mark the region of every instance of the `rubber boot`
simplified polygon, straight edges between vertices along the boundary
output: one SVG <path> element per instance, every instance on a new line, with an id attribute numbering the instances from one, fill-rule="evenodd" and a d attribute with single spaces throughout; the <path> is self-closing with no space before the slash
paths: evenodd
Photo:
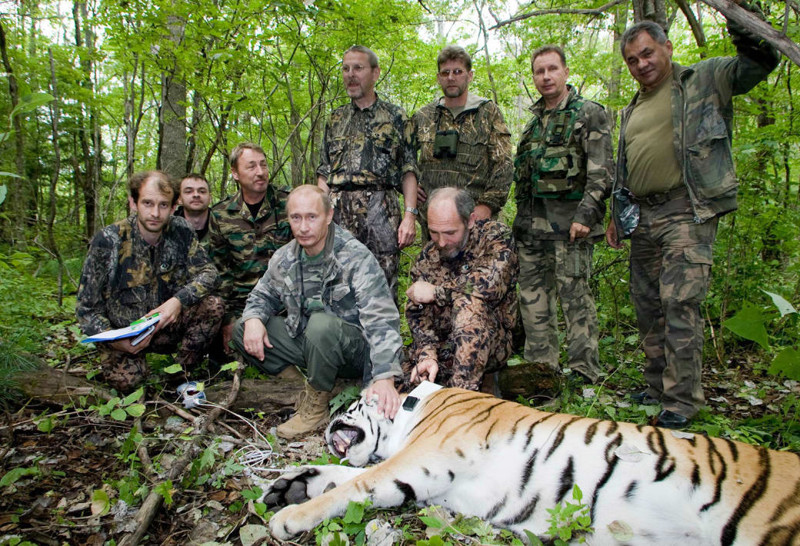
<path id="1" fill-rule="evenodd" d="M 328 422 L 329 418 L 329 411 L 328 406 L 331 396 L 330 392 L 316 390 L 306 381 L 304 391 L 301 395 L 302 399 L 295 415 L 285 423 L 278 426 L 276 432 L 279 437 L 290 440 L 304 436 L 316 430 Z"/>

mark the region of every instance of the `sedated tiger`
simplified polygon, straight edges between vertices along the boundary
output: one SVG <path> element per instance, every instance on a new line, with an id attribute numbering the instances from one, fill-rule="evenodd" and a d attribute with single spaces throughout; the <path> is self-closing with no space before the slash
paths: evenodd
<path id="1" fill-rule="evenodd" d="M 381 460 L 367 469 L 335 465 L 301 467 L 275 481 L 264 496 L 269 506 L 291 504 L 275 514 L 269 522 L 273 536 L 284 540 L 311 529 L 328 518 L 344 515 L 349 502 L 370 500 L 375 507 L 397 507 L 410 500 L 423 504 L 437 504 L 467 515 L 473 515 L 523 536 L 525 529 L 541 537 L 549 527 L 547 509 L 570 497 L 574 483 L 578 485 L 590 510 L 594 534 L 584 537 L 588 545 L 800 545 L 800 459 L 796 453 L 780 452 L 728 440 L 640 425 L 543 412 L 476 392 L 444 388 L 416 397 L 411 393 L 393 422 L 379 415 L 373 402 L 361 399 L 332 421 L 325 434 L 331 452 L 358 467 Z"/>

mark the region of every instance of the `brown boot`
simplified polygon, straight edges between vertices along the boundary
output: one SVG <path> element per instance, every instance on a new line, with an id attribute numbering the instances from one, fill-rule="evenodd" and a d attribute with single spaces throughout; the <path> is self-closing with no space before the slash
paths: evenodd
<path id="1" fill-rule="evenodd" d="M 328 406 L 331 396 L 330 392 L 316 390 L 306 381 L 304 391 L 301 395 L 301 401 L 296 413 L 292 418 L 277 427 L 277 435 L 282 438 L 290 440 L 298 438 L 316 430 L 328 422 L 329 418 L 329 410 Z"/>
<path id="2" fill-rule="evenodd" d="M 285 368 L 275 375 L 275 378 L 286 381 L 296 381 L 298 382 L 305 381 L 305 377 L 303 375 L 296 366 L 289 365 Z"/>

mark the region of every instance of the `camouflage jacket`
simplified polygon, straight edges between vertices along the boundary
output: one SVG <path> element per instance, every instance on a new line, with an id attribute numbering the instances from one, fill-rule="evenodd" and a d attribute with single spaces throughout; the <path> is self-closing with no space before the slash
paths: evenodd
<path id="1" fill-rule="evenodd" d="M 159 241 L 155 246 L 151 246 L 141 237 L 136 214 L 103 229 L 94 236 L 83 268 L 77 298 L 76 313 L 81 328 L 86 335 L 94 335 L 105 330 L 127 326 L 172 297 L 176 297 L 185 308 L 195 304 L 208 295 L 217 287 L 219 280 L 217 271 L 198 242 L 193 229 L 183 218 L 171 217 L 166 225 Z"/>
<path id="2" fill-rule="evenodd" d="M 568 240 L 571 223 L 577 222 L 590 228 L 589 239 L 599 239 L 604 232 L 605 201 L 610 193 L 614 170 L 613 150 L 611 142 L 611 120 L 603 106 L 579 96 L 573 86 L 568 86 L 568 95 L 553 111 L 546 111 L 544 99 L 540 99 L 531 108 L 533 116 L 524 129 L 515 160 L 515 194 L 517 205 L 517 215 L 514 222 L 514 236 L 522 243 L 535 239 Z"/>
<path id="3" fill-rule="evenodd" d="M 209 254 L 220 273 L 222 282 L 219 291 L 221 297 L 225 300 L 227 308 L 224 324 L 236 319 L 244 308 L 249 293 L 267 269 L 268 262 L 276 250 L 292 239 L 292 235 L 286 214 L 287 192 L 270 184 L 264 200 L 254 221 L 240 191 L 233 196 L 213 206 L 209 220 L 210 228 Z"/>
<path id="4" fill-rule="evenodd" d="M 383 189 L 392 188 L 401 190 L 404 173 L 413 172 L 419 179 L 412 139 L 412 125 L 403 109 L 378 98 L 374 104 L 362 110 L 352 102 L 342 106 L 333 111 L 326 127 L 321 154 L 321 163 L 317 170 L 317 174 L 327 179 L 327 185 L 333 189 L 362 189 L 366 188 Z"/>
<path id="5" fill-rule="evenodd" d="M 206 223 L 203 229 L 194 231 L 202 247 L 208 252 L 210 239 L 209 235 L 210 227 L 210 219 L 211 215 L 209 210 L 209 215 L 207 219 Z M 185 211 L 184 207 L 180 206 L 175 210 L 174 215 L 185 218 Z"/>
<path id="6" fill-rule="evenodd" d="M 326 263 L 326 272 L 322 281 L 322 303 L 325 311 L 361 329 L 369 346 L 373 380 L 402 375 L 400 360 L 403 346 L 399 330 L 399 314 L 389 290 L 384 274 L 371 252 L 348 232 L 332 222 L 323 252 Z M 258 318 L 266 323 L 269 318 L 282 312 L 286 313 L 285 323 L 289 335 L 294 338 L 303 332 L 307 322 L 303 307 L 301 247 L 293 240 L 275 253 L 267 271 L 250 294 L 242 319 Z"/>
<path id="7" fill-rule="evenodd" d="M 496 214 L 506 202 L 512 176 L 511 146 L 510 133 L 496 104 L 485 98 L 470 96 L 466 108 L 454 118 L 452 112 L 444 106 L 442 99 L 436 100 L 417 111 L 412 118 L 414 128 L 415 146 L 419 151 L 418 167 L 421 173 L 420 184 L 427 193 L 437 188 L 449 186 L 463 188 L 469 192 L 477 204 L 485 204 Z M 434 155 L 434 142 L 437 131 L 458 130 L 457 157 L 437 159 Z"/>
<path id="8" fill-rule="evenodd" d="M 510 336 L 517 320 L 517 293 L 516 288 L 519 272 L 519 265 L 515 243 L 510 230 L 502 223 L 490 220 L 479 220 L 470 228 L 465 249 L 454 259 L 441 259 L 437 245 L 432 241 L 428 242 L 418 256 L 410 272 L 411 283 L 421 280 L 435 285 L 435 303 L 416 306 L 409 301 L 406 305 L 406 318 L 415 343 L 422 348 L 417 359 L 436 358 L 438 341 L 437 331 L 443 330 L 438 323 L 443 315 L 441 308 L 451 306 L 453 295 L 466 294 L 491 302 L 505 331 L 494 333 L 498 336 Z"/>
<path id="9" fill-rule="evenodd" d="M 688 67 L 673 63 L 671 105 L 673 124 L 672 142 L 693 207 L 695 221 L 699 223 L 737 209 L 736 197 L 738 188 L 731 145 L 733 110 L 732 96 L 746 93 L 766 78 L 779 62 L 780 56 L 771 45 L 750 35 L 729 20 L 728 28 L 737 51 L 736 57 L 719 57 L 701 61 Z M 617 175 L 612 202 L 612 211 L 620 231 L 619 215 L 626 213 L 616 198 L 619 189 L 625 187 L 628 173 L 625 150 L 625 132 L 627 123 L 639 96 L 638 92 L 621 114 L 620 131 L 617 160 Z"/>

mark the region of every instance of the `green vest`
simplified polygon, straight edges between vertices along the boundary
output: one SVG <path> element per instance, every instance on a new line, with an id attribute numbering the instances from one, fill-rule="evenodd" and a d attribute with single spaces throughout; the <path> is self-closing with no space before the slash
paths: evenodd
<path id="1" fill-rule="evenodd" d="M 537 115 L 529 123 L 524 131 L 521 144 L 524 148 L 518 152 L 515 162 L 515 168 L 518 173 L 530 173 L 528 177 L 516 181 L 516 197 L 518 201 L 525 200 L 530 196 L 534 198 L 580 200 L 583 196 L 582 186 L 575 181 L 583 179 L 581 152 L 577 147 L 578 143 L 571 142 L 574 126 L 584 102 L 582 97 L 570 102 L 564 109 L 553 111 L 549 116 L 547 126 L 543 126 L 541 117 Z"/>

